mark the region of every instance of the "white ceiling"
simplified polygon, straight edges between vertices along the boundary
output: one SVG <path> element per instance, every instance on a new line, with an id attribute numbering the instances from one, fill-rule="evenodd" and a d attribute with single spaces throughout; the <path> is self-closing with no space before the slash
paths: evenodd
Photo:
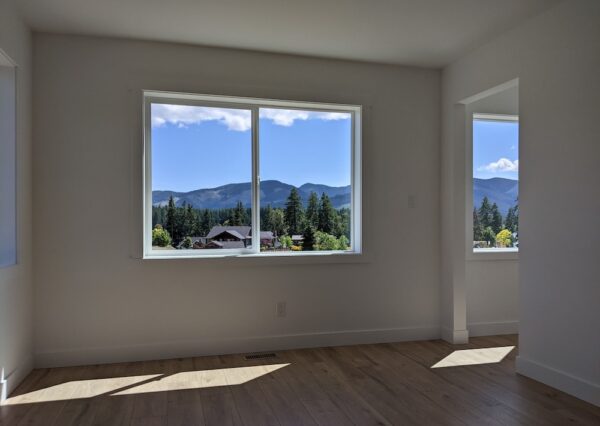
<path id="1" fill-rule="evenodd" d="M 39 31 L 109 36 L 177 42 L 376 62 L 439 67 L 448 64 L 463 54 L 547 8 L 560 0 L 17 0 L 25 19 L 32 28 Z"/>

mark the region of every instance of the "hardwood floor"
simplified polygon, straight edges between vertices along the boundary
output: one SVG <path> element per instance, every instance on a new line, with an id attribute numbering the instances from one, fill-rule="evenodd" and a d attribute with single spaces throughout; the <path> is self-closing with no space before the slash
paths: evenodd
<path id="1" fill-rule="evenodd" d="M 34 370 L 0 409 L 0 425 L 145 425 L 278 425 L 562 425 L 571 424 L 600 425 L 600 409 L 542 384 L 515 374 L 514 365 L 517 347 L 499 363 L 472 364 L 501 356 L 510 349 L 481 351 L 454 352 L 460 350 L 516 346 L 517 336 L 472 338 L 469 345 L 452 346 L 442 341 L 414 342 L 350 346 L 276 352 L 277 357 L 247 360 L 243 355 L 232 355 L 78 367 Z M 447 367 L 431 368 L 443 359 Z"/>

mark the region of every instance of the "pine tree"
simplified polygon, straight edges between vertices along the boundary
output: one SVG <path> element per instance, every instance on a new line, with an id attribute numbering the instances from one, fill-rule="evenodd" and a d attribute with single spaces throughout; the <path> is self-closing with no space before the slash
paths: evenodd
<path id="1" fill-rule="evenodd" d="M 244 226 L 247 222 L 246 210 L 243 206 L 243 203 L 240 201 L 237 202 L 236 208 L 232 210 L 231 216 L 229 222 L 230 225 L 237 226 Z"/>
<path id="2" fill-rule="evenodd" d="M 303 230 L 304 214 L 301 199 L 297 190 L 294 186 L 290 192 L 289 196 L 286 203 L 284 215 L 286 224 L 288 228 L 288 232 L 293 235 L 296 234 L 301 234 Z"/>
<path id="3" fill-rule="evenodd" d="M 335 222 L 335 211 L 328 196 L 324 193 L 322 193 L 320 206 L 319 211 L 319 221 L 318 230 L 330 234 L 334 234 Z"/>
<path id="4" fill-rule="evenodd" d="M 504 227 L 512 233 L 516 232 L 515 216 L 515 212 L 514 207 L 510 207 L 507 213 L 507 214 Z"/>
<path id="5" fill-rule="evenodd" d="M 183 236 L 193 236 L 195 229 L 195 218 L 194 211 L 191 204 L 187 204 L 184 208 L 183 221 L 183 227 L 182 232 Z"/>
<path id="6" fill-rule="evenodd" d="M 171 195 L 169 198 L 166 216 L 165 227 L 168 232 L 173 239 L 175 239 L 177 224 L 177 212 L 174 200 Z"/>
<path id="7" fill-rule="evenodd" d="M 303 232 L 303 236 L 302 249 L 304 251 L 310 251 L 314 250 L 314 246 L 316 242 L 315 233 L 315 229 L 309 224 L 307 224 Z"/>
<path id="8" fill-rule="evenodd" d="M 200 221 L 199 232 L 202 236 L 204 236 L 208 235 L 208 234 L 212 228 L 213 224 L 214 224 L 212 215 L 210 210 L 206 208 L 202 214 Z"/>
<path id="9" fill-rule="evenodd" d="M 272 208 L 270 204 L 269 203 L 265 209 L 261 209 L 261 222 L 260 226 L 261 230 L 266 231 L 270 231 L 274 232 L 272 223 L 271 222 L 271 218 L 273 209 Z"/>
<path id="10" fill-rule="evenodd" d="M 483 231 L 484 229 L 479 218 L 479 216 L 475 207 L 473 210 L 473 240 L 476 241 L 482 241 L 483 239 Z"/>
<path id="11" fill-rule="evenodd" d="M 491 206 L 487 197 L 488 196 L 484 196 L 483 200 L 478 212 L 479 218 L 481 225 L 484 229 L 490 226 L 492 222 L 491 211 Z"/>
<path id="12" fill-rule="evenodd" d="M 308 202 L 306 213 L 306 220 L 307 224 L 311 225 L 313 228 L 318 229 L 319 225 L 319 201 L 318 196 L 315 192 L 311 192 Z"/>
<path id="13" fill-rule="evenodd" d="M 495 234 L 499 233 L 502 229 L 503 221 L 502 216 L 499 211 L 498 207 L 496 203 L 494 203 L 491 208 L 491 223 L 490 225 Z"/>

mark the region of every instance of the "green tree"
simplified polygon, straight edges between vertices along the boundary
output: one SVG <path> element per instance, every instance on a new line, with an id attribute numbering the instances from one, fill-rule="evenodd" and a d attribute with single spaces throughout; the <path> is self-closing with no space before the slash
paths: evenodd
<path id="1" fill-rule="evenodd" d="M 318 230 L 324 232 L 328 234 L 334 234 L 335 225 L 336 213 L 328 196 L 324 193 L 322 193 L 321 200 L 319 208 L 319 221 Z"/>
<path id="2" fill-rule="evenodd" d="M 195 222 L 196 222 L 195 217 L 194 211 L 190 203 L 184 206 L 183 218 L 182 235 L 185 236 L 190 236 L 195 234 L 196 229 Z"/>
<path id="3" fill-rule="evenodd" d="M 343 208 L 337 211 L 337 225 L 338 229 L 336 229 L 336 236 L 340 237 L 345 236 L 349 241 L 351 233 L 351 229 L 350 225 L 351 219 L 350 208 Z"/>
<path id="4" fill-rule="evenodd" d="M 292 238 L 289 236 L 285 235 L 281 237 L 280 238 L 280 242 L 283 248 L 291 248 L 291 247 L 293 243 Z"/>
<path id="5" fill-rule="evenodd" d="M 318 250 L 326 250 L 328 251 L 333 250 L 337 250 L 339 246 L 339 243 L 336 237 L 330 234 L 318 230 L 315 234 L 315 248 Z"/>
<path id="6" fill-rule="evenodd" d="M 514 207 L 512 207 L 508 210 L 504 225 L 506 229 L 510 231 L 511 233 L 516 232 L 516 223 L 515 218 L 516 220 L 515 214 Z"/>
<path id="7" fill-rule="evenodd" d="M 165 247 L 171 244 L 172 240 L 167 230 L 166 230 L 159 224 L 157 224 L 152 231 L 152 245 L 154 246 Z"/>
<path id="8" fill-rule="evenodd" d="M 306 225 L 303 234 L 302 250 L 305 251 L 311 251 L 315 249 L 316 241 L 314 228 L 310 225 Z"/>
<path id="9" fill-rule="evenodd" d="M 496 236 L 496 244 L 500 247 L 510 247 L 512 242 L 512 235 L 510 231 L 506 229 L 502 229 Z"/>
<path id="10" fill-rule="evenodd" d="M 318 196 L 315 192 L 311 192 L 308 202 L 305 218 L 307 224 L 311 225 L 314 229 L 318 229 L 319 225 L 319 201 Z"/>
<path id="11" fill-rule="evenodd" d="M 345 235 L 341 235 L 338 239 L 338 245 L 337 249 L 340 250 L 348 250 L 349 248 L 349 244 L 350 244 L 349 240 Z"/>
<path id="12" fill-rule="evenodd" d="M 489 246 L 490 247 L 494 247 L 495 245 L 496 240 L 495 239 L 496 235 L 491 227 L 486 227 L 483 232 L 482 236 L 482 240 L 487 242 Z"/>
<path id="13" fill-rule="evenodd" d="M 199 232 L 202 236 L 206 236 L 210 231 L 210 230 L 214 224 L 214 223 L 211 211 L 209 209 L 205 209 L 201 215 L 199 227 Z"/>
<path id="14" fill-rule="evenodd" d="M 482 241 L 483 239 L 482 234 L 483 236 L 483 231 L 484 229 L 479 218 L 479 216 L 475 207 L 473 210 L 473 240 L 476 241 Z"/>
<path id="15" fill-rule="evenodd" d="M 491 221 L 490 225 L 493 230 L 496 234 L 500 232 L 502 230 L 503 220 L 501 213 L 499 211 L 498 207 L 496 203 L 494 203 L 491 208 Z"/>
<path id="16" fill-rule="evenodd" d="M 479 209 L 478 214 L 481 225 L 484 229 L 490 226 L 492 222 L 491 211 L 491 205 L 487 196 L 484 196 L 482 203 Z"/>
<path id="17" fill-rule="evenodd" d="M 304 229 L 304 214 L 301 199 L 297 190 L 294 186 L 291 190 L 286 203 L 284 214 L 285 221 L 289 233 L 293 235 L 302 233 Z"/>
<path id="18" fill-rule="evenodd" d="M 246 210 L 243 205 L 242 201 L 238 201 L 235 209 L 232 210 L 232 213 L 229 221 L 229 225 L 236 226 L 242 226 L 248 224 L 248 219 L 246 214 Z"/>
<path id="19" fill-rule="evenodd" d="M 261 210 L 261 227 L 260 225 L 261 230 L 268 231 L 273 231 L 274 233 L 273 227 L 271 221 L 271 217 L 273 209 L 272 208 L 270 204 L 268 204 L 266 208 L 262 209 Z"/>
<path id="20" fill-rule="evenodd" d="M 191 249 L 193 244 L 192 240 L 190 236 L 187 236 L 183 239 L 181 247 L 184 249 Z"/>
<path id="21" fill-rule="evenodd" d="M 270 230 L 274 232 L 275 236 L 284 236 L 287 232 L 287 228 L 286 224 L 283 210 L 279 209 L 272 209 L 269 216 Z"/>
<path id="22" fill-rule="evenodd" d="M 174 200 L 171 195 L 169 198 L 166 215 L 165 227 L 169 234 L 174 237 L 176 233 L 177 223 L 177 211 Z"/>

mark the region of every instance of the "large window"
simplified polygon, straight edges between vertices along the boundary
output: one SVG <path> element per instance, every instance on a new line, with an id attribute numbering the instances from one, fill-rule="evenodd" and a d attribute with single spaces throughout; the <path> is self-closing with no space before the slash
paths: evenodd
<path id="1" fill-rule="evenodd" d="M 188 257 L 238 255 L 283 255 L 360 253 L 360 106 L 306 103 L 156 92 L 145 92 L 145 206 L 144 235 L 145 257 Z"/>
<path id="2" fill-rule="evenodd" d="M 473 121 L 473 250 L 479 251 L 517 250 L 519 245 L 518 234 L 519 207 L 518 200 L 519 153 L 518 122 L 518 117 L 514 116 L 485 114 L 474 114 Z"/>
<path id="3" fill-rule="evenodd" d="M 16 215 L 16 68 L 13 62 L 0 49 L 0 219 L 0 267 L 10 266 L 17 263 L 17 238 Z"/>

